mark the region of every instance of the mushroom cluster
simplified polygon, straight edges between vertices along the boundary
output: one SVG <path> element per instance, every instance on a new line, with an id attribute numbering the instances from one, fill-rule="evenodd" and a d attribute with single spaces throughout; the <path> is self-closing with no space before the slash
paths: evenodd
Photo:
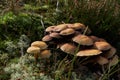
<path id="1" fill-rule="evenodd" d="M 91 30 L 83 24 L 81 23 L 74 23 L 72 24 L 62 24 L 54 26 L 50 26 L 45 29 L 45 31 L 46 35 L 42 38 L 42 42 L 43 41 L 47 43 L 52 46 L 56 45 L 55 46 L 55 48 L 59 48 L 62 51 L 68 54 L 75 55 L 73 56 L 88 57 L 86 56 L 92 57 L 92 60 L 89 61 L 91 61 L 99 64 L 102 65 L 110 63 L 111 65 L 111 66 L 118 62 L 118 56 L 114 53 L 116 53 L 116 49 L 112 46 L 105 40 L 101 38 L 94 36 L 90 34 L 91 32 Z"/>
<path id="2" fill-rule="evenodd" d="M 30 47 L 27 49 L 27 53 L 33 54 L 36 60 L 39 58 L 37 57 L 44 58 L 48 58 L 52 55 L 51 54 L 50 50 L 47 49 L 48 46 L 45 42 L 41 41 L 36 41 L 32 42 Z"/>

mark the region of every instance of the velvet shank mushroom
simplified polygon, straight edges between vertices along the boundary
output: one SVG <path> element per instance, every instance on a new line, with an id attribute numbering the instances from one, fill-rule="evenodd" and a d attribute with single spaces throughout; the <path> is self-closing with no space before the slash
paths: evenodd
<path id="1" fill-rule="evenodd" d="M 75 23 L 71 24 L 67 23 L 68 24 L 62 24 L 54 26 L 50 26 L 45 29 L 46 34 L 47 33 L 42 39 L 42 41 L 35 41 L 30 45 L 32 46 L 28 48 L 27 52 L 30 53 L 39 53 L 39 57 L 44 58 L 49 58 L 51 54 L 50 51 L 51 50 L 47 50 L 47 46 L 49 48 L 57 48 L 66 53 L 70 55 L 72 54 L 73 55 L 78 57 L 90 57 L 91 61 L 87 61 L 89 62 L 98 63 L 100 65 L 102 65 L 110 63 L 110 66 L 114 65 L 118 63 L 118 56 L 115 56 L 116 50 L 115 48 L 110 45 L 107 41 L 101 38 L 91 35 L 90 36 L 91 31 L 90 28 L 86 27 L 84 24 L 80 23 Z M 82 33 L 85 32 L 85 34 Z M 46 41 L 47 43 L 47 44 L 45 43 Z M 47 45 L 48 43 L 49 45 L 49 46 Z M 79 45 L 79 49 L 78 47 Z"/>

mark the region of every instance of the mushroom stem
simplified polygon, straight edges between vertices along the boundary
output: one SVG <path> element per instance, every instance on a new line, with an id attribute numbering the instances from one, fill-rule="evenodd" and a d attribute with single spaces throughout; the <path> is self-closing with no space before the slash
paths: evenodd
<path id="1" fill-rule="evenodd" d="M 38 59 L 38 53 L 34 53 L 35 63 L 37 63 Z"/>

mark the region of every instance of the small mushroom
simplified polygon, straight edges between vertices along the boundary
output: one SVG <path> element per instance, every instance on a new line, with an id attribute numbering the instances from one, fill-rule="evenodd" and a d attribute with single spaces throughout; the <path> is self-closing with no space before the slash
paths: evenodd
<path id="1" fill-rule="evenodd" d="M 109 62 L 109 65 L 110 67 L 116 65 L 119 61 L 118 57 L 119 58 L 116 54 Z"/>
<path id="2" fill-rule="evenodd" d="M 74 23 L 73 26 L 69 26 L 69 27 L 74 29 L 77 30 L 85 30 L 85 28 L 86 28 L 84 24 L 80 23 Z"/>
<path id="3" fill-rule="evenodd" d="M 35 46 L 32 46 L 27 49 L 27 53 L 40 53 L 41 48 L 40 50 L 40 48 Z"/>
<path id="4" fill-rule="evenodd" d="M 57 25 L 54 29 L 55 32 L 59 32 L 67 28 L 67 25 L 65 24 L 59 24 L 61 25 Z"/>
<path id="5" fill-rule="evenodd" d="M 55 26 L 49 26 L 51 27 L 47 27 L 45 30 L 45 32 L 52 32 Z"/>
<path id="6" fill-rule="evenodd" d="M 45 42 L 41 41 L 33 41 L 35 42 L 31 43 L 31 46 L 34 46 L 39 47 L 42 51 L 42 49 L 46 49 L 48 46 Z"/>
<path id="7" fill-rule="evenodd" d="M 67 43 L 63 44 L 61 47 L 60 45 L 60 49 L 64 52 L 68 53 L 69 54 L 74 54 L 76 50 L 77 47 L 74 45 L 70 43 Z"/>
<path id="8" fill-rule="evenodd" d="M 39 55 L 40 58 L 48 58 L 52 55 L 51 54 L 50 50 L 42 50 Z"/>
<path id="9" fill-rule="evenodd" d="M 111 47 L 112 46 L 108 43 L 104 41 L 99 41 L 101 42 L 95 42 L 94 45 L 97 49 L 105 51 L 103 50 L 109 50 Z"/>
<path id="10" fill-rule="evenodd" d="M 61 38 L 60 34 L 55 32 L 51 33 L 50 32 L 50 37 L 57 38 Z"/>
<path id="11" fill-rule="evenodd" d="M 86 50 L 81 50 L 75 55 L 78 56 L 91 56 L 98 55 L 102 53 L 100 50 L 94 49 L 88 49 Z"/>
<path id="12" fill-rule="evenodd" d="M 40 48 L 35 46 L 32 46 L 27 49 L 27 53 L 34 54 L 35 59 L 37 60 L 38 58 L 38 54 L 39 54 L 41 49 Z"/>
<path id="13" fill-rule="evenodd" d="M 42 38 L 42 42 L 43 41 L 47 42 L 52 40 L 52 37 L 50 35 L 46 35 Z"/>
<path id="14" fill-rule="evenodd" d="M 109 62 L 107 58 L 100 56 L 99 56 L 95 59 L 96 63 L 97 63 L 101 65 L 107 64 Z"/>
<path id="15" fill-rule="evenodd" d="M 116 52 L 116 49 L 114 47 L 110 47 L 112 48 L 103 55 L 103 56 L 107 58 L 110 58 L 114 56 Z"/>
<path id="16" fill-rule="evenodd" d="M 93 40 L 87 36 L 85 35 L 80 35 L 80 34 L 72 38 L 73 41 L 81 45 L 85 45 L 88 46 L 93 45 Z"/>

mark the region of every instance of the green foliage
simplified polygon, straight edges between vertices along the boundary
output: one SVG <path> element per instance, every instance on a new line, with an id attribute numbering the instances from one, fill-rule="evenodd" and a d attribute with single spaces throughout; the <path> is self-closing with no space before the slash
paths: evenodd
<path id="1" fill-rule="evenodd" d="M 37 16 L 26 14 L 28 13 L 21 13 L 17 15 L 15 15 L 11 12 L 7 13 L 2 16 L 0 16 L 0 28 L 1 26 L 0 30 L 1 36 L 0 34 L 1 39 L 5 39 L 4 40 L 8 38 L 9 36 L 10 40 L 12 37 L 12 39 L 16 39 L 17 38 L 21 36 L 19 35 L 25 34 L 30 37 L 34 36 L 35 37 L 33 38 L 32 39 L 32 40 L 41 38 L 43 36 L 41 35 L 43 32 L 43 27 L 41 25 L 41 21 L 40 23 L 41 18 Z M 14 34 L 15 34 L 16 34 L 15 36 Z M 13 34 L 14 36 L 13 38 Z M 37 35 L 35 36 L 33 35 Z"/>
<path id="2" fill-rule="evenodd" d="M 0 54 L 0 80 L 4 80 L 9 79 L 9 74 L 6 74 L 3 69 L 9 62 L 9 58 L 10 59 L 8 55 L 9 54 L 3 53 L 5 54 Z"/>
<path id="3" fill-rule="evenodd" d="M 9 58 L 8 54 L 3 53 L 5 54 L 0 54 L 0 66 L 3 66 L 7 64 L 9 60 Z"/>

